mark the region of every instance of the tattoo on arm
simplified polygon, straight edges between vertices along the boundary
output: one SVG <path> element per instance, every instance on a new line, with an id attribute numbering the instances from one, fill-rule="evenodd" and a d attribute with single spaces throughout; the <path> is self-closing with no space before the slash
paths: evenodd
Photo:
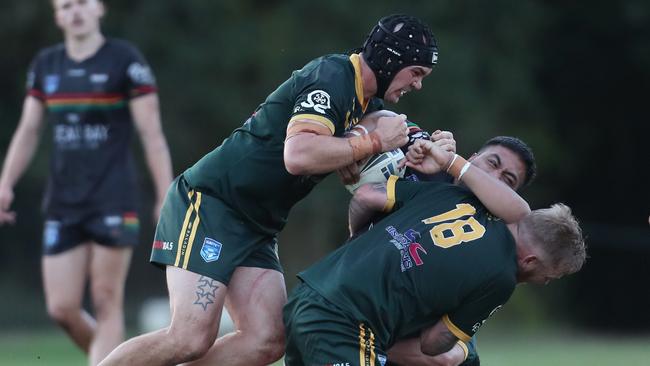
<path id="1" fill-rule="evenodd" d="M 201 276 L 197 282 L 196 292 L 197 298 L 193 304 L 202 306 L 204 311 L 206 310 L 208 305 L 214 303 L 216 292 L 219 287 L 217 284 L 219 282 L 217 281 L 205 276 Z"/>
<path id="2" fill-rule="evenodd" d="M 437 334 L 435 339 L 429 339 L 425 341 L 422 345 L 422 352 L 428 355 L 434 356 L 440 354 L 444 353 L 452 349 L 455 344 L 458 340 L 456 336 L 447 329 Z"/>
<path id="3" fill-rule="evenodd" d="M 350 236 L 353 237 L 357 235 L 369 224 L 371 220 L 383 207 L 379 207 L 380 205 L 372 200 L 372 197 L 379 193 L 379 197 L 385 197 L 386 193 L 386 183 L 379 183 L 377 184 L 373 184 L 371 188 L 372 193 L 363 193 L 354 195 L 350 202 L 349 209 L 349 224 Z"/>

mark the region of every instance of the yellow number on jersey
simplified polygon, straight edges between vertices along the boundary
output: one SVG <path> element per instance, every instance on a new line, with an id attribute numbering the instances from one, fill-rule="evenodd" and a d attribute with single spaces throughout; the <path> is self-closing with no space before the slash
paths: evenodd
<path id="1" fill-rule="evenodd" d="M 477 221 L 473 216 L 466 219 L 460 219 L 465 216 L 469 216 L 475 214 L 476 210 L 472 205 L 463 203 L 464 204 L 457 204 L 456 208 L 439 215 L 422 220 L 426 224 L 432 224 L 455 219 L 459 219 L 451 222 L 438 224 L 429 231 L 434 244 L 443 248 L 448 248 L 466 242 L 472 241 L 482 237 L 486 230 L 484 226 Z M 447 232 L 451 235 L 444 236 Z"/>

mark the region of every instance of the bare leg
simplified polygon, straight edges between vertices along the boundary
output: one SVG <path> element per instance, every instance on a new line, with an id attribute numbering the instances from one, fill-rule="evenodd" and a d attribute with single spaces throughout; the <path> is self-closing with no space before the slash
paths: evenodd
<path id="1" fill-rule="evenodd" d="M 225 299 L 227 288 L 220 282 L 179 268 L 167 266 L 167 281 L 170 297 L 171 313 L 171 323 L 169 327 L 134 338 L 120 345 L 101 362 L 100 366 L 119 365 L 146 365 L 150 366 L 165 365 L 176 365 L 180 363 L 195 360 L 203 356 L 214 342 L 217 335 L 221 313 Z"/>
<path id="2" fill-rule="evenodd" d="M 217 339 L 206 355 L 198 361 L 191 363 L 192 366 L 207 365 L 231 366 L 240 365 L 250 366 L 271 364 L 281 358 L 284 352 L 284 328 L 282 318 L 282 309 L 287 299 L 283 275 L 279 271 L 250 267 L 238 267 L 234 273 L 228 289 L 226 300 L 226 306 L 235 323 L 236 331 L 225 335 Z"/>
<path id="3" fill-rule="evenodd" d="M 91 247 L 90 270 L 90 290 L 97 323 L 95 334 L 89 352 L 90 365 L 96 365 L 124 340 L 124 317 L 123 308 L 124 286 L 132 253 L 132 248 L 115 248 L 105 247 L 94 243 Z"/>
<path id="4" fill-rule="evenodd" d="M 88 263 L 90 255 L 90 244 L 83 244 L 72 249 L 56 255 L 42 256 L 42 271 L 44 290 L 47 309 L 49 316 L 61 326 L 74 342 L 78 346 L 85 352 L 89 351 L 96 327 L 95 320 L 81 307 L 88 269 Z"/>

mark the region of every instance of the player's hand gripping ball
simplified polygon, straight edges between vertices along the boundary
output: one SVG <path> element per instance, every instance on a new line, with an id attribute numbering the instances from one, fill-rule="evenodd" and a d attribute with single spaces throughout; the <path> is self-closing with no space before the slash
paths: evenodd
<path id="1" fill-rule="evenodd" d="M 399 148 L 391 151 L 380 153 L 370 157 L 366 160 L 359 163 L 360 178 L 357 183 L 351 184 L 345 186 L 348 191 L 353 194 L 357 188 L 364 184 L 371 183 L 385 183 L 392 174 L 400 177 L 404 177 L 405 167 L 398 168 L 399 164 L 405 157 L 404 153 Z"/>

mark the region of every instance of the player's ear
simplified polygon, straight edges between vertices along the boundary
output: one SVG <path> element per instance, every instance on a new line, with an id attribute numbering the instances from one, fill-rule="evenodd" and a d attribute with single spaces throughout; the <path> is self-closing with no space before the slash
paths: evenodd
<path id="1" fill-rule="evenodd" d="M 97 0 L 98 5 L 97 3 L 99 14 L 99 18 L 101 19 L 106 15 L 107 9 L 106 4 L 101 0 Z"/>
<path id="2" fill-rule="evenodd" d="M 521 262 L 522 269 L 526 270 L 527 271 L 533 270 L 539 265 L 540 261 L 538 257 L 534 254 L 529 254 L 524 257 Z"/>

